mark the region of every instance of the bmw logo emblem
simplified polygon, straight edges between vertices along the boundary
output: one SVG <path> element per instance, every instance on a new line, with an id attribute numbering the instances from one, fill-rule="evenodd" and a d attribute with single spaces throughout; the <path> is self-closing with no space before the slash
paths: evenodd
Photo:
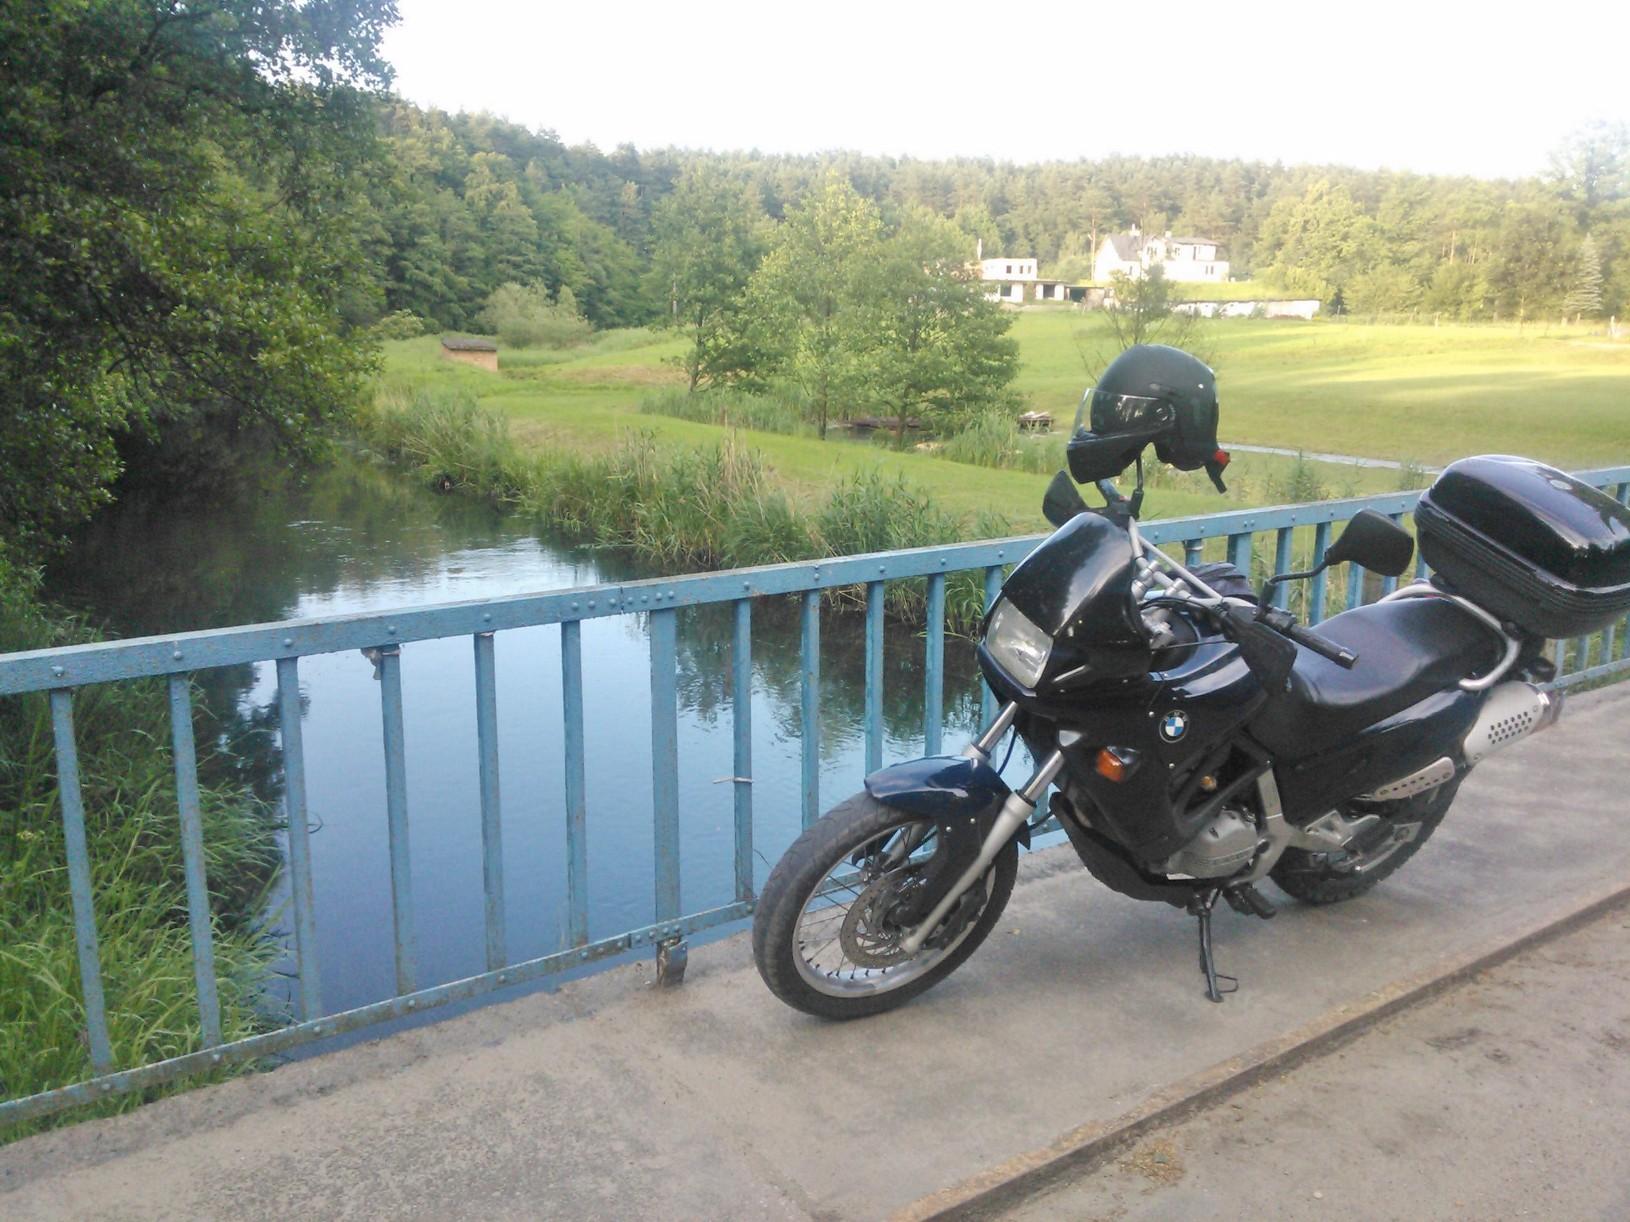
<path id="1" fill-rule="evenodd" d="M 1185 735 L 1188 725 L 1188 719 L 1187 714 L 1179 710 L 1173 710 L 1168 712 L 1160 722 L 1159 731 L 1162 738 L 1167 742 L 1177 742 Z"/>

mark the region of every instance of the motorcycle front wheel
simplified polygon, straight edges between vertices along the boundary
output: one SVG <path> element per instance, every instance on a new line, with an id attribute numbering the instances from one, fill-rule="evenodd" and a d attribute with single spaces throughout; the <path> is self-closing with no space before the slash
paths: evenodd
<path id="1" fill-rule="evenodd" d="M 999 918 L 1011 894 L 1017 870 L 1018 844 L 1006 844 L 986 873 L 915 954 L 906 954 L 898 944 L 907 931 L 890 916 L 922 881 L 925 865 L 941 847 L 937 827 L 861 793 L 839 804 L 798 838 L 771 872 L 758 902 L 753 925 L 753 951 L 758 970 L 771 991 L 787 1005 L 822 1018 L 847 1019 L 875 1015 L 905 1003 L 948 975 L 972 954 Z"/>

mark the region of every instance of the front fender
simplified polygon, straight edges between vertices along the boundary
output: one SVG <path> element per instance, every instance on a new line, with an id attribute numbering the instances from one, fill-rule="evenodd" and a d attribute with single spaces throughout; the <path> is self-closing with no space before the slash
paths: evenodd
<path id="1" fill-rule="evenodd" d="M 958 755 L 929 757 L 894 765 L 865 777 L 865 790 L 880 803 L 949 827 L 953 820 L 963 828 L 971 817 L 982 838 L 1012 790 L 988 761 Z M 1028 830 L 1020 832 L 1021 842 L 1028 846 Z"/>

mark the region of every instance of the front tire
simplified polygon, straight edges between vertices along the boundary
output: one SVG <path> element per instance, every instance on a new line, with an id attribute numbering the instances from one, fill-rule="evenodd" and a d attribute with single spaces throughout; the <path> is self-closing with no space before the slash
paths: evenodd
<path id="1" fill-rule="evenodd" d="M 1464 774 L 1427 791 L 1408 798 L 1382 802 L 1352 802 L 1341 810 L 1350 819 L 1372 814 L 1380 816 L 1380 823 L 1362 833 L 1343 849 L 1329 853 L 1287 848 L 1268 875 L 1283 890 L 1295 898 L 1317 906 L 1341 901 L 1364 894 L 1404 865 L 1423 846 L 1446 815 Z"/>
<path id="2" fill-rule="evenodd" d="M 873 1015 L 902 1005 L 957 969 L 990 933 L 1010 897 L 1017 871 L 1018 843 L 1005 844 L 983 879 L 969 890 L 969 909 L 955 908 L 917 954 L 907 957 L 889 942 L 904 931 L 888 923 L 888 903 L 906 887 L 939 844 L 933 822 L 901 812 L 861 792 L 836 806 L 798 838 L 771 872 L 759 900 L 753 924 L 753 951 L 758 970 L 771 991 L 787 1005 L 821 1018 L 848 1019 Z M 890 866 L 890 858 L 906 854 Z"/>

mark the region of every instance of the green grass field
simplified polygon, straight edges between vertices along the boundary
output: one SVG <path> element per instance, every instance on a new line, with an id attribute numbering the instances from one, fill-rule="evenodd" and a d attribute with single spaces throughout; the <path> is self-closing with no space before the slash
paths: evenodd
<path id="1" fill-rule="evenodd" d="M 1573 468 L 1630 463 L 1630 345 L 1561 329 L 1222 320 L 1202 324 L 1193 346 L 1216 366 L 1222 396 L 1222 440 L 1431 464 L 1478 452 L 1520 452 Z M 572 352 L 504 351 L 499 376 L 441 361 L 435 337 L 387 344 L 385 381 L 469 391 L 485 406 L 504 412 L 517 439 L 532 446 L 606 450 L 629 430 L 647 430 L 663 442 L 694 446 L 719 440 L 719 426 L 637 413 L 637 402 L 650 388 L 679 380 L 665 359 L 679 352 L 681 342 L 656 331 L 611 332 Z M 904 476 L 953 513 L 995 510 L 1020 527 L 1035 523 L 1046 476 L 964 465 L 919 452 L 896 452 L 872 445 L 753 432 L 745 434 L 796 496 L 815 497 L 854 471 L 872 468 Z M 1102 318 L 1067 308 L 1019 312 L 1013 331 L 1021 346 L 1020 388 L 1033 407 L 1053 412 L 1061 430 L 1067 427 L 1082 389 L 1115 353 Z M 1187 476 L 1151 491 L 1145 517 L 1184 515 L 1281 500 L 1292 459 L 1241 454 L 1230 471 L 1231 495 L 1221 499 L 1200 480 Z M 1329 495 L 1353 495 L 1400 487 L 1400 472 L 1315 463 L 1313 470 Z"/>

